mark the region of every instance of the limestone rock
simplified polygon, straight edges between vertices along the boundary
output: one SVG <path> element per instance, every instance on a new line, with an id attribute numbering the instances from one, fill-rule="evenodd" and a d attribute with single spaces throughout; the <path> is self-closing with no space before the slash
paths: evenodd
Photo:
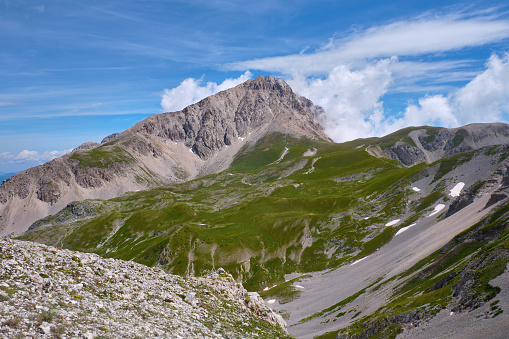
<path id="1" fill-rule="evenodd" d="M 40 338 L 58 337 L 105 338 L 159 337 L 170 338 L 253 338 L 258 337 L 271 338 L 286 337 L 286 323 L 267 307 L 260 298 L 249 307 L 244 300 L 247 291 L 222 269 L 215 277 L 185 278 L 169 274 L 158 268 L 151 268 L 129 261 L 105 259 L 93 254 L 75 252 L 23 241 L 0 239 L 0 331 L 5 338 L 23 337 Z"/>

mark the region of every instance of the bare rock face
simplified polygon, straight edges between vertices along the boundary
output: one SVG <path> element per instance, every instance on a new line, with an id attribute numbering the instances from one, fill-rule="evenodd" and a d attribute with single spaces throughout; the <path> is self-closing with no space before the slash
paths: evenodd
<path id="1" fill-rule="evenodd" d="M 94 148 L 98 146 L 99 146 L 99 144 L 94 142 L 85 142 L 76 148 L 75 150 L 89 150 Z"/>
<path id="2" fill-rule="evenodd" d="M 459 153 L 478 149 L 489 146 L 509 143 L 509 125 L 498 123 L 491 124 L 472 124 L 458 128 L 451 129 L 430 127 L 420 127 L 412 128 L 410 132 L 405 135 L 401 135 L 401 139 L 385 150 L 372 153 L 391 159 L 397 160 L 406 166 L 411 166 L 423 162 L 431 163 L 440 159 L 454 155 Z"/>
<path id="3" fill-rule="evenodd" d="M 110 199 L 130 191 L 141 190 L 172 182 L 181 182 L 226 169 L 243 145 L 255 142 L 267 133 L 276 131 L 299 136 L 329 140 L 320 124 L 323 109 L 313 105 L 311 101 L 296 94 L 283 80 L 270 77 L 259 77 L 209 97 L 180 111 L 153 115 L 121 133 L 115 133 L 104 138 L 101 144 L 93 143 L 84 143 L 67 155 L 18 174 L 6 180 L 0 187 L 0 235 L 20 235 L 35 221 L 57 212 L 73 201 L 81 201 L 87 199 Z"/>
<path id="4" fill-rule="evenodd" d="M 156 115 L 149 117 L 118 136 L 133 132 L 154 135 L 164 140 L 183 143 L 202 159 L 208 159 L 224 147 L 231 145 L 236 138 L 245 138 L 248 134 L 272 131 L 278 131 L 291 134 L 310 136 L 329 140 L 319 123 L 323 109 L 313 105 L 311 101 L 294 93 L 290 87 L 283 80 L 270 77 L 260 77 L 248 81 L 234 88 L 224 91 L 185 108 L 181 111 Z"/>
<path id="5" fill-rule="evenodd" d="M 416 163 L 425 161 L 426 159 L 423 151 L 417 147 L 413 147 L 403 142 L 396 142 L 396 144 L 390 148 L 390 151 L 386 154 L 393 159 L 398 160 L 406 166 L 410 166 Z"/>

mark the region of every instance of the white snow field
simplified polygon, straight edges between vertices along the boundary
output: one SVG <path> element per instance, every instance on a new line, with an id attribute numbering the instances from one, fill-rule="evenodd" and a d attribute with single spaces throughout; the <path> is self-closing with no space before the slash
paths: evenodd
<path id="1" fill-rule="evenodd" d="M 402 233 L 412 227 L 416 225 L 416 223 L 414 223 L 410 225 L 402 228 L 396 232 L 398 233 L 395 234 L 395 236 Z"/>
<path id="2" fill-rule="evenodd" d="M 450 196 L 453 197 L 458 197 L 460 194 L 462 189 L 464 188 L 465 184 L 464 182 L 460 182 L 454 186 L 455 187 L 450 190 Z"/>
<path id="3" fill-rule="evenodd" d="M 445 205 L 443 204 L 438 204 L 437 206 L 436 204 L 434 211 L 427 217 L 430 217 L 438 213 L 443 209 L 445 208 Z"/>
<path id="4" fill-rule="evenodd" d="M 384 225 L 386 226 L 391 226 L 395 225 L 400 222 L 400 219 L 396 219 L 394 220 L 389 222 Z"/>

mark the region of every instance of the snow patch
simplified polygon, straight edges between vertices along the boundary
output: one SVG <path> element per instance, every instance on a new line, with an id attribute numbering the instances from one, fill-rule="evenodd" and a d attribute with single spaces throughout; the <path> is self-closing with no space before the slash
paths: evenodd
<path id="1" fill-rule="evenodd" d="M 413 189 L 416 193 L 417 192 L 421 191 L 421 189 L 417 187 L 412 187 L 412 191 Z"/>
<path id="2" fill-rule="evenodd" d="M 300 285 L 293 285 L 297 288 L 304 289 L 304 287 Z"/>
<path id="3" fill-rule="evenodd" d="M 269 290 L 269 287 L 266 287 L 262 290 L 265 291 Z"/>
<path id="4" fill-rule="evenodd" d="M 242 141 L 246 138 L 242 137 L 238 137 L 238 139 L 240 139 Z"/>
<path id="5" fill-rule="evenodd" d="M 400 219 L 396 219 L 396 220 L 391 221 L 385 224 L 385 226 L 391 226 L 395 225 L 400 222 Z"/>
<path id="6" fill-rule="evenodd" d="M 453 197 L 458 197 L 460 194 L 462 189 L 464 188 L 465 184 L 464 182 L 460 182 L 454 186 L 455 187 L 450 190 L 450 196 Z"/>
<path id="7" fill-rule="evenodd" d="M 444 208 L 445 208 L 445 205 L 443 204 L 439 204 L 435 207 L 434 211 L 427 217 L 430 217 L 438 213 Z"/>
<path id="8" fill-rule="evenodd" d="M 398 233 L 395 234 L 395 236 L 402 233 L 407 230 L 411 227 L 415 226 L 417 224 L 415 223 L 414 223 L 410 225 L 402 228 L 396 232 Z"/>
<path id="9" fill-rule="evenodd" d="M 191 148 L 188 150 L 192 153 L 193 153 L 192 148 Z"/>
<path id="10" fill-rule="evenodd" d="M 273 304 L 277 301 L 274 299 L 270 299 L 272 300 L 268 300 L 267 303 L 269 304 Z"/>
<path id="11" fill-rule="evenodd" d="M 368 257 L 364 257 L 364 258 L 359 259 L 350 264 L 349 266 L 355 265 L 356 264 L 367 258 Z"/>

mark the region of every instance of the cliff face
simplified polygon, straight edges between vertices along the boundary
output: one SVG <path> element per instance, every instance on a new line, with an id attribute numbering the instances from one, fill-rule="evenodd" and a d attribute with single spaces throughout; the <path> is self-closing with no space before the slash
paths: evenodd
<path id="1" fill-rule="evenodd" d="M 490 124 L 472 124 L 457 128 L 450 129 L 425 126 L 421 127 L 410 127 L 379 139 L 368 150 L 374 155 L 388 158 L 396 160 L 406 166 L 410 166 L 424 162 L 431 163 L 440 159 L 464 152 L 468 151 L 477 150 L 484 147 L 509 143 L 509 125 L 501 123 L 494 123 Z"/>
<path id="2" fill-rule="evenodd" d="M 236 153 L 246 144 L 255 142 L 267 133 L 277 131 L 296 136 L 329 140 L 320 125 L 322 109 L 294 92 L 283 80 L 270 77 L 259 77 L 207 98 L 180 111 L 153 115 L 123 132 L 107 136 L 101 144 L 85 143 L 69 154 L 40 166 L 29 169 L 6 180 L 0 187 L 0 236 L 9 234 L 18 235 L 26 231 L 33 222 L 50 214 L 56 213 L 71 202 L 89 199 L 109 199 L 131 191 L 141 190 L 173 182 L 181 182 L 226 169 L 231 163 Z"/>

